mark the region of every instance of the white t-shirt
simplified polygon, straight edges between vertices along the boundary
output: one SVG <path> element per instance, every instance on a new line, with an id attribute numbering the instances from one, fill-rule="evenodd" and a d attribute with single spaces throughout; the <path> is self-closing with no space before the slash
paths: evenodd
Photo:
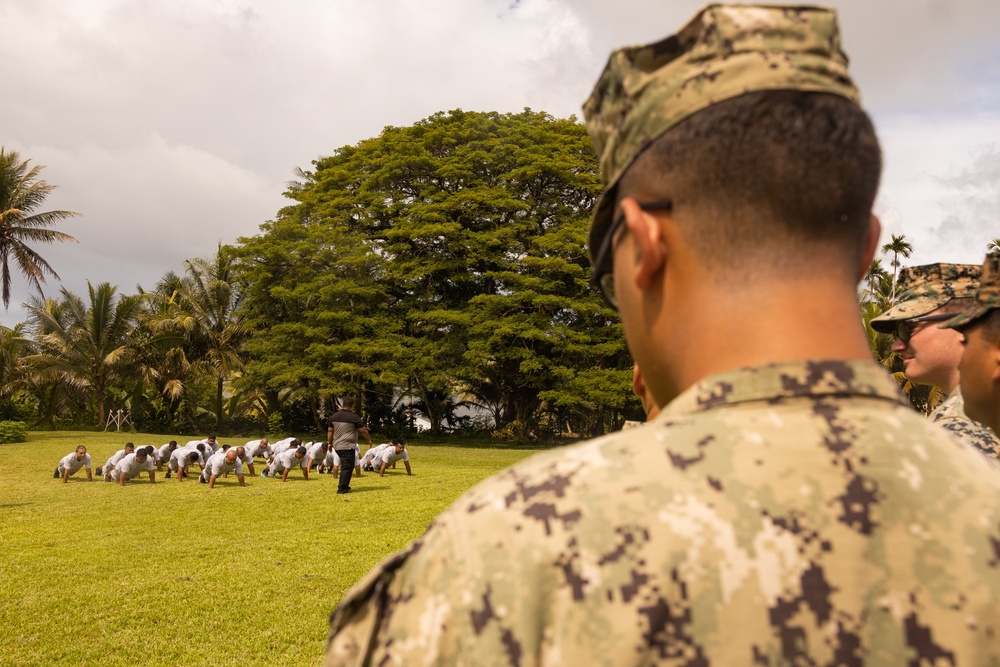
<path id="1" fill-rule="evenodd" d="M 205 474 L 206 479 L 212 475 L 219 477 L 225 473 L 234 471 L 238 475 L 243 475 L 243 462 L 238 456 L 233 464 L 226 463 L 226 452 L 218 452 L 210 458 L 207 462 Z"/>
<path id="2" fill-rule="evenodd" d="M 179 448 L 174 450 L 170 455 L 169 466 L 171 470 L 176 471 L 180 469 L 187 468 L 191 463 L 189 460 L 191 453 L 198 454 L 198 462 L 202 463 L 203 459 L 200 453 L 196 450 Z"/>
<path id="3" fill-rule="evenodd" d="M 376 454 L 373 465 L 376 467 L 380 467 L 383 461 L 388 466 L 400 460 L 408 462 L 408 451 L 404 448 L 402 452 L 397 454 L 395 446 L 387 446 L 386 448 Z"/>
<path id="4" fill-rule="evenodd" d="M 109 458 L 103 469 L 105 473 L 109 473 L 126 455 L 126 451 L 127 450 L 123 449 L 118 451 Z"/>
<path id="5" fill-rule="evenodd" d="M 127 480 L 136 477 L 143 471 L 153 471 L 155 467 L 154 461 L 148 456 L 141 463 L 137 458 L 134 452 L 121 459 L 116 465 L 114 469 L 116 479 L 123 471 Z"/>
<path id="6" fill-rule="evenodd" d="M 276 473 L 281 472 L 285 469 L 292 469 L 297 466 L 305 468 L 308 458 L 304 457 L 301 459 L 296 458 L 296 449 L 288 449 L 275 457 L 275 460 L 272 467 L 272 471 Z"/>
<path id="7" fill-rule="evenodd" d="M 322 452 L 322 448 L 326 441 L 318 441 L 316 442 L 307 443 L 307 459 L 310 458 L 316 461 L 322 461 L 330 450 L 326 453 Z"/>
<path id="8" fill-rule="evenodd" d="M 75 451 L 62 458 L 58 465 L 58 469 L 61 475 L 68 468 L 71 475 L 74 474 L 83 467 L 89 470 L 92 468 L 91 461 L 91 456 L 85 453 L 83 459 L 77 460 Z"/>
<path id="9" fill-rule="evenodd" d="M 261 445 L 261 439 L 250 441 L 244 445 L 246 453 L 251 459 L 256 456 L 261 456 L 265 458 L 270 458 L 274 452 L 269 442 L 267 445 Z"/>
<path id="10" fill-rule="evenodd" d="M 275 456 L 276 456 L 286 451 L 291 447 L 293 442 L 295 439 L 294 437 L 290 437 L 279 441 L 273 444 L 272 449 Z"/>
<path id="11" fill-rule="evenodd" d="M 172 453 L 170 450 L 170 445 L 171 444 L 167 443 L 158 448 L 158 456 L 157 461 L 169 460 L 170 456 Z"/>

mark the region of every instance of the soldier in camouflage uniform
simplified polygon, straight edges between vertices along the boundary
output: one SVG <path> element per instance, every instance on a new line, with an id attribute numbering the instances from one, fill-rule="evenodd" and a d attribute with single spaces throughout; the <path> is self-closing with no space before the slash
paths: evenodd
<path id="1" fill-rule="evenodd" d="M 871 327 L 877 332 L 895 334 L 892 350 L 902 358 L 906 377 L 912 381 L 937 387 L 946 397 L 932 412 L 929 418 L 992 458 L 1000 458 L 1000 440 L 987 426 L 966 416 L 960 382 L 959 362 L 962 356 L 964 338 L 959 332 L 939 327 L 943 322 L 973 306 L 981 271 L 979 265 L 939 263 L 905 268 L 899 274 L 900 303 L 871 321 Z"/>
<path id="2" fill-rule="evenodd" d="M 436 519 L 422 538 L 380 564 L 347 594 L 332 615 L 327 665 L 669 665 L 1000 664 L 1000 471 L 910 410 L 892 378 L 873 362 L 857 313 L 856 289 L 878 246 L 879 223 L 870 213 L 882 164 L 876 138 L 846 69 L 833 12 L 813 7 L 714 6 L 704 9 L 679 33 L 655 44 L 616 51 L 583 110 L 601 160 L 604 189 L 592 219 L 590 241 L 596 280 L 611 303 L 618 304 L 629 347 L 661 412 L 645 426 L 535 456 L 476 486 Z"/>
<path id="3" fill-rule="evenodd" d="M 972 308 L 942 326 L 959 330 L 966 337 L 965 350 L 960 364 L 962 393 L 967 397 L 967 411 L 970 416 L 988 425 L 995 434 L 1000 434 L 1000 253 L 993 253 L 987 257 L 982 268 L 982 279 Z"/>

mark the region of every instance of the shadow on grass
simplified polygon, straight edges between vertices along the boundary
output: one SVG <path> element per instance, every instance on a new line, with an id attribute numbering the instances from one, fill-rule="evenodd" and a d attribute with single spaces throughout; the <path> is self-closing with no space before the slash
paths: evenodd
<path id="1" fill-rule="evenodd" d="M 389 488 L 389 484 L 383 484 L 378 486 L 352 487 L 350 492 L 346 494 L 336 494 L 336 491 L 331 491 L 331 495 L 335 495 L 352 496 L 357 494 L 378 491 L 383 491 Z"/>
<path id="2" fill-rule="evenodd" d="M 0 504 L 0 509 L 5 509 L 33 505 L 36 503 L 28 502 L 22 502 L 18 503 L 14 503 Z"/>

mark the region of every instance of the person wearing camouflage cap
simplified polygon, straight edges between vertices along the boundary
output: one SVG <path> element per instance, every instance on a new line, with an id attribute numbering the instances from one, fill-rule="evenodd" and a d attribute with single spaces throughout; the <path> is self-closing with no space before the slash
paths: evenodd
<path id="1" fill-rule="evenodd" d="M 327 665 L 589 665 L 988 664 L 1000 661 L 1000 580 L 994 544 L 1000 543 L 1000 472 L 909 409 L 894 380 L 874 362 L 857 313 L 857 285 L 878 248 L 879 223 L 871 214 L 882 164 L 877 140 L 849 76 L 831 9 L 712 4 L 677 33 L 655 44 L 615 51 L 583 111 L 600 157 L 604 193 L 594 212 L 590 236 L 595 283 L 619 313 L 630 350 L 661 413 L 645 426 L 536 455 L 473 488 L 436 519 L 421 539 L 381 563 L 346 595 L 332 615 Z"/>
<path id="2" fill-rule="evenodd" d="M 966 416 L 960 381 L 959 363 L 964 349 L 964 337 L 957 331 L 938 326 L 973 305 L 981 271 L 978 265 L 937 263 L 905 268 L 900 272 L 899 286 L 900 294 L 899 303 L 871 321 L 871 326 L 875 331 L 895 335 L 892 349 L 902 360 L 906 377 L 911 381 L 936 387 L 947 397 L 930 413 L 930 420 L 946 429 L 992 458 L 1000 458 L 1000 440 L 987 426 Z"/>
<path id="3" fill-rule="evenodd" d="M 971 308 L 941 326 L 945 328 L 959 330 L 965 337 L 964 351 L 959 367 L 961 375 L 961 390 L 966 399 L 966 410 L 969 416 L 988 425 L 995 435 L 1000 434 L 1000 252 L 988 255 L 982 268 L 982 278 Z"/>

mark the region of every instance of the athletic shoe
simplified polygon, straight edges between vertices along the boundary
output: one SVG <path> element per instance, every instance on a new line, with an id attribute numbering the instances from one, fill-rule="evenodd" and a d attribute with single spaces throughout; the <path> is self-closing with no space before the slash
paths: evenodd
<path id="1" fill-rule="evenodd" d="M 203 475 L 199 477 L 199 482 L 203 484 L 207 484 L 207 480 L 205 479 Z"/>
<path id="2" fill-rule="evenodd" d="M 171 474 L 172 474 L 170 470 L 168 470 L 165 475 L 166 480 L 167 479 L 171 478 Z"/>
<path id="3" fill-rule="evenodd" d="M 56 468 L 53 477 L 54 479 L 58 479 L 60 475 L 59 474 L 58 468 Z"/>
<path id="4" fill-rule="evenodd" d="M 344 490 L 339 490 L 335 493 L 340 494 L 345 494 L 350 492 L 351 490 L 352 489 L 348 489 Z"/>
<path id="5" fill-rule="evenodd" d="M 97 467 L 96 470 L 96 474 L 101 475 L 103 474 L 103 467 Z"/>
<path id="6" fill-rule="evenodd" d="M 267 469 L 263 469 L 265 470 L 262 470 L 261 475 L 262 477 L 267 478 L 270 476 L 269 472 Z"/>

